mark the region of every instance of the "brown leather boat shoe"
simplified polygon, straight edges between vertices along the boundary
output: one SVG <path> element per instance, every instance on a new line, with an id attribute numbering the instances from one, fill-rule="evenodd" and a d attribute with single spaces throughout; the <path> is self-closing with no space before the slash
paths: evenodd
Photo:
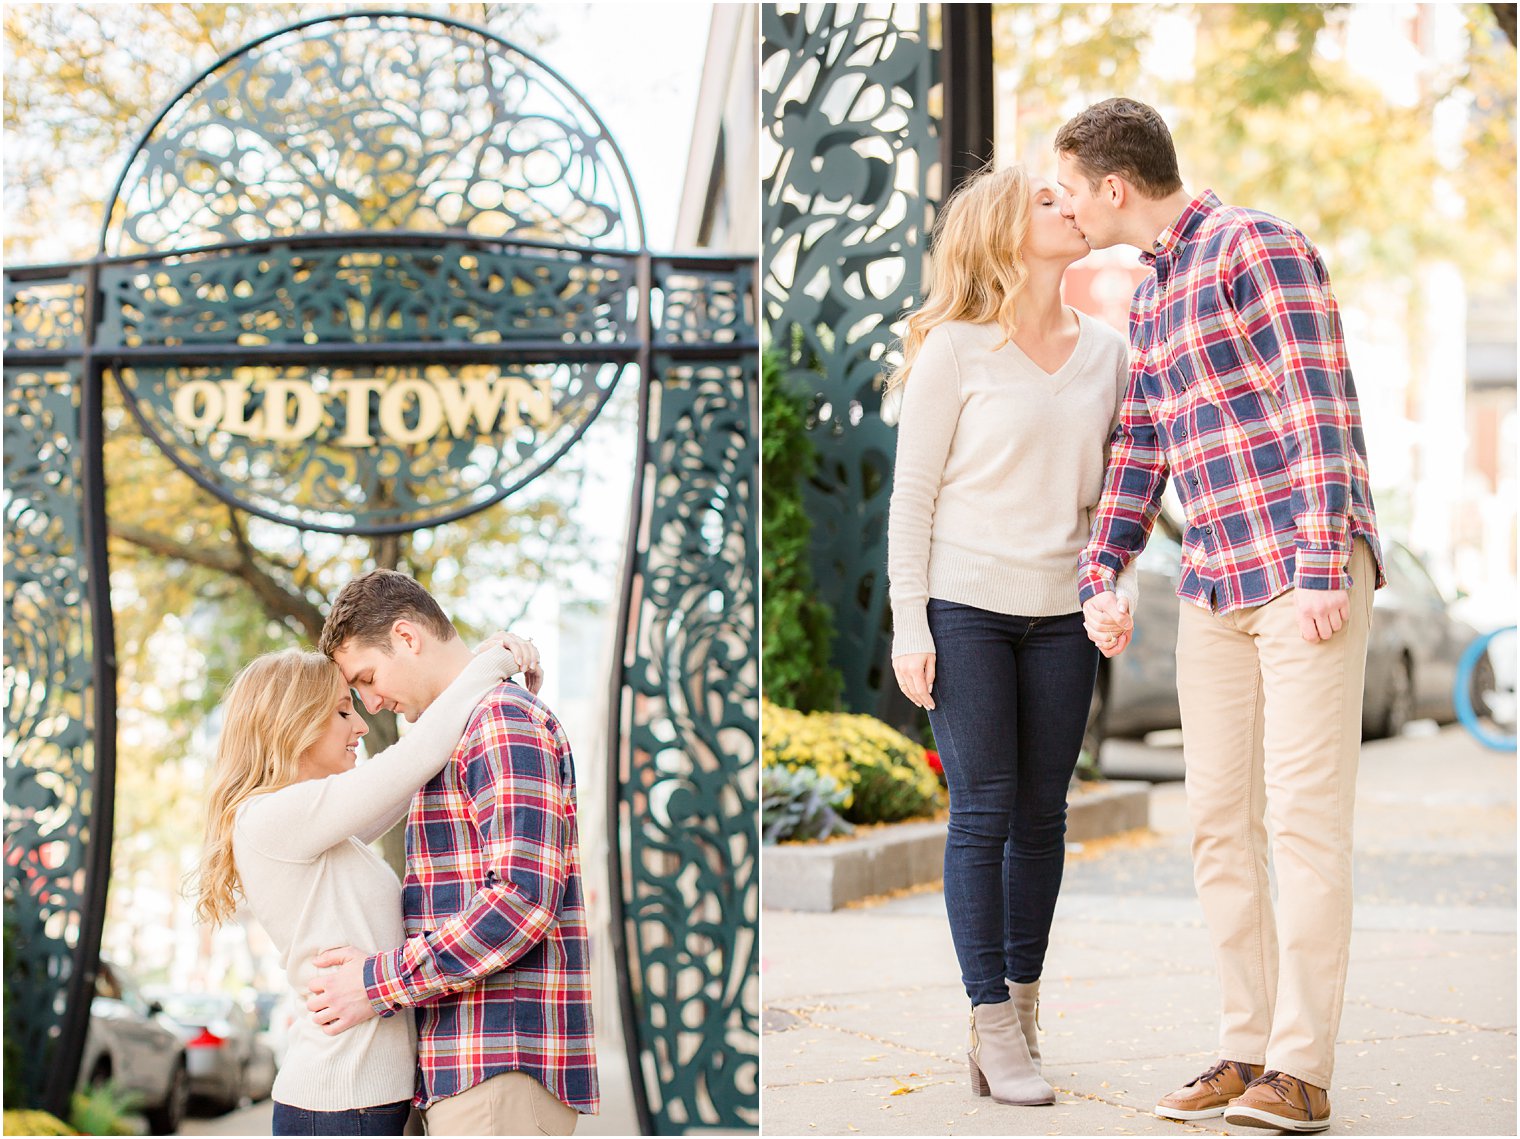
<path id="1" fill-rule="evenodd" d="M 1294 1133 L 1308 1133 L 1324 1131 L 1330 1126 L 1330 1105 L 1327 1090 L 1278 1071 L 1267 1071 L 1230 1104 L 1224 1114 L 1226 1123 L 1242 1126 L 1273 1129 Z"/>
<path id="2" fill-rule="evenodd" d="M 1261 1067 L 1238 1061 L 1221 1060 L 1184 1087 L 1161 1098 L 1154 1109 L 1155 1115 L 1176 1120 L 1189 1120 L 1216 1117 L 1223 1114 L 1231 1101 L 1242 1094 L 1250 1083 L 1261 1075 Z"/>

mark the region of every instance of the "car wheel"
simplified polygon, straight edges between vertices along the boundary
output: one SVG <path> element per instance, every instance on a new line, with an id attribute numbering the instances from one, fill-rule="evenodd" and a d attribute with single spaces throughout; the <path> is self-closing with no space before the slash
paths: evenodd
<path id="1" fill-rule="evenodd" d="M 249 1068 L 245 1063 L 239 1070 L 233 1086 L 226 1097 L 221 1100 L 217 1106 L 222 1113 L 229 1113 L 243 1105 L 247 1092 Z"/>
<path id="2" fill-rule="evenodd" d="M 1474 664 L 1469 685 L 1468 696 L 1474 714 L 1481 719 L 1494 720 L 1494 711 L 1488 700 L 1494 693 L 1497 686 L 1493 661 L 1486 655 L 1482 655 Z"/>
<path id="3" fill-rule="evenodd" d="M 1405 726 L 1414 716 L 1414 687 L 1412 662 L 1404 655 L 1392 670 L 1388 698 L 1378 733 L 1379 738 L 1394 738 L 1401 734 Z"/>
<path id="4" fill-rule="evenodd" d="M 176 1066 L 164 1101 L 160 1106 L 145 1113 L 151 1134 L 170 1135 L 177 1132 L 184 1118 L 190 1096 L 189 1078 L 185 1063 L 181 1060 Z"/>

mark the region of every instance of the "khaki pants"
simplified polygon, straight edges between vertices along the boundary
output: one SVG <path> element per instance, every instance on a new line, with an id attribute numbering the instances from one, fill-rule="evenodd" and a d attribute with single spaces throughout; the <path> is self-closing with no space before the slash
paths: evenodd
<path id="1" fill-rule="evenodd" d="M 438 1101 L 423 1112 L 428 1135 L 463 1136 L 499 1135 L 572 1135 L 580 1113 L 563 1103 L 534 1078 L 522 1072 L 508 1072 L 490 1078 L 456 1095 Z"/>
<path id="2" fill-rule="evenodd" d="M 1177 644 L 1177 671 L 1196 888 L 1216 951 L 1222 1002 L 1220 1058 L 1262 1064 L 1326 1089 L 1330 1087 L 1349 953 L 1352 898 L 1352 830 L 1366 651 L 1376 573 L 1368 546 L 1356 540 L 1350 567 L 1349 622 L 1327 642 L 1307 643 L 1299 631 L 1293 590 L 1261 606 L 1218 616 L 1184 601 L 1181 607 Z M 1274 909 L 1267 875 L 1268 811 L 1278 898 Z"/>

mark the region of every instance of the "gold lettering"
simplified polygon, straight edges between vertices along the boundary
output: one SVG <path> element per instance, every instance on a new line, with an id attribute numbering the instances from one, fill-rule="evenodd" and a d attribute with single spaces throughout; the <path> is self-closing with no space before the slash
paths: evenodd
<path id="1" fill-rule="evenodd" d="M 422 380 L 401 380 L 390 385 L 381 397 L 379 420 L 381 428 L 388 437 L 400 443 L 415 443 L 434 437 L 442 424 L 443 412 L 438 392 L 432 384 Z M 409 396 L 415 398 L 417 409 L 416 426 L 408 427 L 405 420 L 404 407 Z"/>
<path id="2" fill-rule="evenodd" d="M 274 380 L 265 385 L 265 414 L 263 434 L 272 441 L 283 443 L 293 443 L 312 436 L 322 418 L 322 405 L 311 384 L 304 381 Z M 296 404 L 294 420 L 290 415 L 292 398 Z"/>
<path id="3" fill-rule="evenodd" d="M 369 447 L 378 442 L 371 430 L 370 397 L 379 395 L 378 430 L 380 436 L 404 445 L 426 441 L 445 433 L 457 439 L 518 432 L 526 424 L 541 433 L 552 431 L 557 421 L 552 380 L 519 376 L 459 379 L 442 375 L 434 379 L 334 379 L 322 393 L 309 381 L 280 379 L 263 382 L 261 410 L 250 412 L 251 383 L 248 379 L 198 380 L 185 383 L 173 395 L 174 418 L 193 431 L 217 430 L 289 446 L 322 432 L 326 407 L 335 400 L 343 405 L 331 418 L 334 429 L 341 423 L 341 433 L 323 442 L 340 447 Z"/>
<path id="4" fill-rule="evenodd" d="M 489 434 L 494 432 L 507 391 L 507 381 L 499 379 L 494 381 L 441 379 L 436 383 L 451 434 L 458 439 L 471 434 Z M 475 424 L 474 432 L 470 429 L 472 419 Z"/>
<path id="5" fill-rule="evenodd" d="M 530 381 L 517 379 L 514 384 L 525 391 L 517 397 L 516 402 L 520 418 L 525 418 L 541 430 L 547 428 L 554 420 L 554 410 L 552 385 L 548 379 L 542 378 Z"/>
<path id="6" fill-rule="evenodd" d="M 173 408 L 176 419 L 193 431 L 198 431 L 214 427 L 222 415 L 224 407 L 223 391 L 216 382 L 205 380 L 195 380 L 187 383 L 176 391 L 173 400 Z M 196 411 L 198 399 L 200 403 L 200 410 Z"/>
<path id="7" fill-rule="evenodd" d="M 346 397 L 344 432 L 332 442 L 339 446 L 371 446 L 376 442 L 369 430 L 369 397 L 371 393 L 383 392 L 387 385 L 385 381 L 374 379 L 335 380 L 331 385 L 332 393 Z"/>
<path id="8" fill-rule="evenodd" d="M 247 380 L 232 379 L 219 381 L 224 395 L 225 407 L 220 426 L 223 430 L 233 434 L 256 437 L 262 433 L 261 425 L 247 418 L 247 405 L 250 393 L 250 386 Z"/>

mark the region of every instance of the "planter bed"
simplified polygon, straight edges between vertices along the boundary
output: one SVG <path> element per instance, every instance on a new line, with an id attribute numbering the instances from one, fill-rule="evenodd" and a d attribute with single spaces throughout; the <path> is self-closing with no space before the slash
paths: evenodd
<path id="1" fill-rule="evenodd" d="M 898 823 L 869 829 L 850 837 L 823 842 L 770 845 L 762 847 L 762 903 L 768 909 L 827 912 L 867 897 L 939 881 L 942 876 L 946 821 L 941 820 Z M 1148 826 L 1149 783 L 1141 781 L 1106 781 L 1076 795 L 1068 806 L 1067 842 L 1084 842 Z"/>

